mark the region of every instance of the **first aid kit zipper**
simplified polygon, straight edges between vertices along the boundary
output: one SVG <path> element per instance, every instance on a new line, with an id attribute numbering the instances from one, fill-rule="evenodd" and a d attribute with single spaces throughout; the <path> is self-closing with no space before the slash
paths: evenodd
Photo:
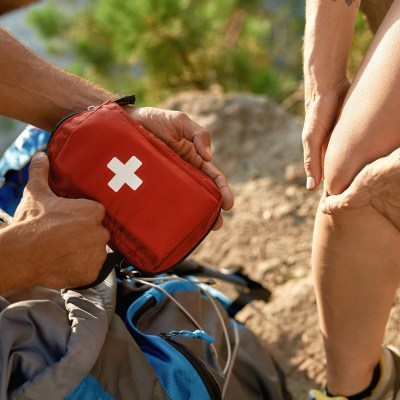
<path id="1" fill-rule="evenodd" d="M 87 110 L 82 111 L 73 113 L 66 116 L 59 121 L 55 126 L 51 132 L 49 140 L 49 142 L 51 141 L 52 137 L 59 127 L 67 120 L 83 112 L 94 110 L 95 110 L 100 106 L 91 105 L 87 107 Z M 129 105 L 134 105 L 136 101 L 136 96 L 134 95 L 129 95 L 120 98 L 116 100 L 113 101 L 121 107 Z"/>

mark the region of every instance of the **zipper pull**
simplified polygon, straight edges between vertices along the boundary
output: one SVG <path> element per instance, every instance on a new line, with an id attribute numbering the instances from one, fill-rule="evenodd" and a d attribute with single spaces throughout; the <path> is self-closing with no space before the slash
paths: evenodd
<path id="1" fill-rule="evenodd" d="M 127 95 L 129 96 L 125 96 L 116 100 L 114 100 L 115 103 L 121 106 L 131 105 L 135 104 L 136 98 L 136 96 L 134 95 Z"/>
<path id="2" fill-rule="evenodd" d="M 215 338 L 210 335 L 209 335 L 204 331 L 199 329 L 194 331 L 185 330 L 181 330 L 179 331 L 175 330 L 168 333 L 160 333 L 160 336 L 165 339 L 172 339 L 178 337 L 191 338 L 196 339 L 200 339 L 206 341 L 207 343 L 211 343 L 215 342 Z"/>

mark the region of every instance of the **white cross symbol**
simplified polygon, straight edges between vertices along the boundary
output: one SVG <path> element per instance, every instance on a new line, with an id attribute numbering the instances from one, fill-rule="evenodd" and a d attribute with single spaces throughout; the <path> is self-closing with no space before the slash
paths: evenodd
<path id="1" fill-rule="evenodd" d="M 114 157 L 107 165 L 108 168 L 115 173 L 115 176 L 109 181 L 108 186 L 117 193 L 125 183 L 135 191 L 143 182 L 139 177 L 135 175 L 136 170 L 143 164 L 136 156 L 132 156 L 126 164 L 123 164 L 118 158 Z"/>

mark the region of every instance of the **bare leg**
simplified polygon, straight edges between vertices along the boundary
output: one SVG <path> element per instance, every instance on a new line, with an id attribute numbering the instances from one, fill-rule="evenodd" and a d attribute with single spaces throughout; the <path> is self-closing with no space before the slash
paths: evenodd
<path id="1" fill-rule="evenodd" d="M 331 392 L 343 395 L 354 394 L 366 388 L 370 382 L 373 369 L 378 361 L 385 327 L 396 290 L 400 283 L 400 232 L 382 215 L 371 206 L 359 210 L 349 211 L 339 216 L 331 217 L 318 212 L 315 227 L 312 263 L 321 328 L 324 339 L 327 359 L 328 387 Z M 366 164 L 389 153 L 400 145 L 400 0 L 396 0 L 376 36 L 347 97 L 342 113 L 329 143 L 325 160 L 325 187 L 329 194 L 336 194 L 346 188 L 358 171 Z"/>
<path id="2" fill-rule="evenodd" d="M 385 326 L 400 278 L 398 255 L 400 243 L 400 234 L 387 220 L 374 210 L 367 208 L 363 210 L 349 212 L 333 219 L 319 213 L 316 224 L 313 259 L 313 264 L 317 298 L 320 310 L 320 321 L 326 349 L 328 371 L 328 388 L 333 393 L 348 395 L 356 393 L 366 388 L 371 380 L 372 372 L 378 361 Z"/>

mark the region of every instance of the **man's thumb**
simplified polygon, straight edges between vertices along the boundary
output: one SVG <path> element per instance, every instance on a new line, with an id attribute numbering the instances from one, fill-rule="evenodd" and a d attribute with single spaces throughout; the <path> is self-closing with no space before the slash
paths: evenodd
<path id="1" fill-rule="evenodd" d="M 49 161 L 46 153 L 42 152 L 34 153 L 31 163 L 29 167 L 29 178 L 27 186 L 28 186 L 30 191 L 33 192 L 41 191 L 50 192 L 48 184 L 49 165 Z"/>

